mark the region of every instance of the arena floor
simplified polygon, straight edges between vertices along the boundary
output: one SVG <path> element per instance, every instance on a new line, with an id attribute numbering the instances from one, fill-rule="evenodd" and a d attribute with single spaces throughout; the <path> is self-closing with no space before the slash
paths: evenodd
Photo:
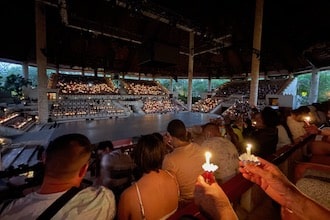
<path id="1" fill-rule="evenodd" d="M 14 143 L 39 143 L 45 146 L 51 140 L 61 135 L 71 133 L 80 133 L 85 135 L 90 139 L 92 143 L 97 143 L 104 140 L 110 140 L 112 141 L 126 139 L 155 132 L 165 132 L 168 123 L 173 119 L 179 119 L 183 121 L 187 128 L 197 125 L 201 125 L 210 121 L 210 119 L 218 117 L 220 115 L 192 112 L 180 112 L 176 113 L 158 114 L 143 115 L 145 116 L 136 115 L 125 118 L 94 120 L 75 121 L 56 124 L 58 125 L 54 128 L 50 126 L 44 126 L 41 130 L 35 129 L 32 131 L 19 136 L 14 139 Z"/>

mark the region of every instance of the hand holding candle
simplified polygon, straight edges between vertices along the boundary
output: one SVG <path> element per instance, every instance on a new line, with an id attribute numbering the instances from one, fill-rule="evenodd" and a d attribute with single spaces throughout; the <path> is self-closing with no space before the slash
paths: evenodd
<path id="1" fill-rule="evenodd" d="M 244 153 L 239 156 L 239 160 L 243 161 L 244 163 L 247 162 L 253 162 L 251 163 L 259 164 L 260 163 L 257 157 L 252 154 L 251 153 L 252 148 L 252 144 L 249 144 L 248 142 L 246 149 L 246 153 Z"/>
<path id="2" fill-rule="evenodd" d="M 218 169 L 218 166 L 211 163 L 210 164 L 211 153 L 207 151 L 205 154 L 206 161 L 202 166 L 202 167 L 204 170 L 204 172 L 202 176 L 204 177 L 206 183 L 211 184 L 215 181 L 214 175 L 213 177 L 213 172 Z"/>

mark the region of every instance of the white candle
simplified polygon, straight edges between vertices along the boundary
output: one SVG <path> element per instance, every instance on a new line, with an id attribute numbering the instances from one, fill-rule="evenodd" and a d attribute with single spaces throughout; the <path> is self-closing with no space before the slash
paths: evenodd
<path id="1" fill-rule="evenodd" d="M 207 151 L 205 154 L 206 162 L 206 164 L 210 164 L 211 153 Z"/>
<path id="2" fill-rule="evenodd" d="M 202 166 L 203 170 L 209 172 L 213 172 L 218 169 L 218 166 L 214 164 L 210 163 L 210 159 L 212 155 L 211 153 L 207 151 L 205 154 L 206 161 Z"/>
<path id="3" fill-rule="evenodd" d="M 247 155 L 251 155 L 251 151 L 252 145 L 251 144 L 247 144 L 246 151 L 247 151 Z"/>

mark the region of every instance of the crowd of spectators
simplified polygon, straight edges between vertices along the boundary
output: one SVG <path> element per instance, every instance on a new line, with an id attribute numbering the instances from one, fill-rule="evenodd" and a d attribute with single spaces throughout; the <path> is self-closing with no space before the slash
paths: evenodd
<path id="1" fill-rule="evenodd" d="M 227 97 L 233 94 L 245 95 L 249 95 L 250 87 L 250 81 L 234 81 L 227 83 L 218 88 L 216 92 L 216 96 L 221 97 Z M 269 94 L 277 94 L 287 80 L 288 79 L 278 79 L 274 80 L 259 80 L 258 97 L 260 99 L 265 99 L 266 95 Z"/>
<path id="2" fill-rule="evenodd" d="M 277 110 L 266 107 L 260 110 L 246 106 L 246 103 L 237 102 L 235 107 L 217 121 L 213 121 L 201 126 L 201 142 L 197 143 L 182 121 L 175 119 L 168 123 L 167 131 L 164 135 L 157 133 L 141 136 L 136 146 L 130 154 L 120 149 L 114 150 L 110 141 L 100 143 L 98 158 L 99 167 L 97 184 L 106 186 L 98 189 L 109 198 L 106 205 L 111 211 L 111 220 L 116 214 L 118 219 L 143 218 L 157 218 L 167 217 L 174 213 L 180 206 L 197 199 L 204 209 L 209 210 L 203 201 L 197 198 L 206 196 L 195 192 L 202 186 L 208 188 L 200 178 L 205 160 L 204 155 L 205 151 L 213 152 L 212 162 L 220 166 L 214 174 L 218 183 L 223 183 L 238 173 L 237 157 L 243 150 L 237 147 L 233 141 L 233 137 L 228 136 L 229 132 L 228 127 L 223 127 L 224 124 L 229 124 L 231 128 L 237 127 L 242 133 L 243 140 L 252 143 L 248 138 L 254 138 L 252 154 L 266 158 L 274 153 L 279 136 L 276 128 L 279 123 Z M 55 180 L 53 175 L 62 175 L 65 182 L 66 173 L 57 172 L 54 165 L 56 159 L 47 157 L 49 162 L 47 177 L 41 189 L 47 196 L 35 200 L 36 193 L 30 195 L 25 199 L 21 199 L 18 204 L 9 206 L 4 213 L 5 217 L 20 216 L 20 211 L 14 211 L 26 204 L 28 199 L 34 198 L 37 206 L 44 199 L 50 204 L 57 195 L 51 185 L 46 186 L 53 181 L 61 183 L 62 179 Z M 70 141 L 66 139 L 71 136 L 61 137 L 55 141 L 56 145 L 64 144 L 67 149 L 75 149 L 71 153 L 79 152 L 89 144 L 85 137 L 75 135 L 71 137 L 83 142 L 69 145 Z M 78 182 L 71 182 L 74 186 L 80 182 L 87 169 L 86 164 L 87 156 L 85 156 L 73 170 L 72 177 L 77 178 Z M 73 203 L 69 202 L 65 209 L 65 213 L 59 212 L 58 215 L 69 215 L 71 211 L 75 209 Z M 307 133 L 328 134 L 315 128 L 308 130 L 306 124 L 301 124 Z M 95 198 L 95 189 L 89 188 L 83 192 Z M 310 116 L 307 111 L 301 111 L 302 115 L 298 116 L 303 120 Z M 29 215 L 37 216 L 41 213 L 42 209 L 34 213 L 21 209 Z M 55 143 L 51 143 L 48 155 L 55 155 L 52 149 Z M 251 127 L 246 126 L 245 122 L 251 120 Z M 166 199 L 159 201 L 160 194 Z M 267 165 L 267 161 L 261 159 L 262 163 Z M 64 150 L 57 154 L 62 157 Z M 124 174 L 122 170 L 130 170 Z M 95 212 L 103 212 L 96 208 Z M 158 194 L 151 194 L 155 190 Z M 84 198 L 84 194 L 77 196 Z M 118 205 L 117 213 L 114 209 Z M 170 152 L 166 145 L 171 147 Z M 78 202 L 76 197 L 73 201 Z M 85 207 L 90 205 L 84 203 Z M 235 215 L 232 209 L 231 214 Z M 238 123 L 241 119 L 243 123 Z"/>
<path id="3" fill-rule="evenodd" d="M 60 93 L 63 94 L 99 94 L 97 95 L 104 94 L 118 94 L 119 89 L 115 87 L 111 80 L 107 80 L 103 77 L 97 77 L 85 76 L 75 75 L 57 74 L 56 88 L 59 89 Z M 52 83 L 55 83 L 55 79 L 54 82 Z"/>
<path id="4" fill-rule="evenodd" d="M 204 112 L 205 113 L 209 112 L 219 105 L 222 101 L 222 99 L 218 98 L 205 98 L 207 99 L 202 99 L 198 101 L 192 105 L 192 111 L 200 112 Z"/>
<path id="5" fill-rule="evenodd" d="M 174 112 L 179 111 L 179 107 L 173 103 L 171 99 L 167 98 L 146 98 L 144 99 L 143 100 L 143 105 L 142 109 L 146 114 L 157 113 L 161 113 Z"/>
<path id="6" fill-rule="evenodd" d="M 157 82 L 151 81 L 131 80 L 125 79 L 123 82 L 124 88 L 129 95 L 150 95 L 157 96 L 164 95 L 168 95 L 168 94 Z"/>

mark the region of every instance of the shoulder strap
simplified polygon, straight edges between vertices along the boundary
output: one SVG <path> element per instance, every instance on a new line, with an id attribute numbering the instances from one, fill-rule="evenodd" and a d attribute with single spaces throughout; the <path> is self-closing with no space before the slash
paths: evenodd
<path id="1" fill-rule="evenodd" d="M 141 197 L 139 189 L 137 183 L 133 184 L 135 185 L 139 201 L 140 207 L 142 218 L 144 220 L 146 219 L 145 215 L 144 208 Z"/>
<path id="2" fill-rule="evenodd" d="M 65 204 L 81 190 L 81 188 L 73 187 L 71 189 L 66 192 L 49 206 L 37 219 L 38 220 L 47 220 L 52 218 Z"/>

